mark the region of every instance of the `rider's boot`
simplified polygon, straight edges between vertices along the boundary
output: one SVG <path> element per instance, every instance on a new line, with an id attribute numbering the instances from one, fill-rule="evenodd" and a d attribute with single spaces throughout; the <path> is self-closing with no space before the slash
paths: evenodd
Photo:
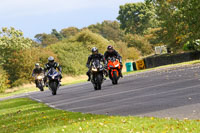
<path id="1" fill-rule="evenodd" d="M 91 80 L 91 76 L 88 75 L 88 80 L 86 81 L 90 81 Z"/>
<path id="2" fill-rule="evenodd" d="M 36 89 L 38 86 L 38 84 L 36 79 L 35 81 Z"/>
<path id="3" fill-rule="evenodd" d="M 86 81 L 90 81 L 91 80 L 91 76 L 89 71 L 85 74 L 88 76 L 88 80 Z"/>
<path id="4" fill-rule="evenodd" d="M 119 71 L 119 75 L 122 79 L 123 77 L 122 70 Z"/>
<path id="5" fill-rule="evenodd" d="M 45 86 L 48 87 L 48 82 L 45 82 Z"/>

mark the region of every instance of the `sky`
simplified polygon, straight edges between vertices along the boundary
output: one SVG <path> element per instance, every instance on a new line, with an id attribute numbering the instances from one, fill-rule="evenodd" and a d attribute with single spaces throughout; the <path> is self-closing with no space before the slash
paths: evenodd
<path id="1" fill-rule="evenodd" d="M 105 20 L 116 20 L 119 10 L 119 6 L 128 3 L 142 2 L 145 0 L 86 0 L 0 0 L 0 28 L 5 27 L 13 27 L 24 32 L 24 37 L 28 37 L 33 39 L 36 34 L 41 33 L 50 33 L 52 29 L 56 29 L 59 31 L 64 28 L 73 26 L 79 28 L 87 27 L 89 25 L 103 22 Z"/>

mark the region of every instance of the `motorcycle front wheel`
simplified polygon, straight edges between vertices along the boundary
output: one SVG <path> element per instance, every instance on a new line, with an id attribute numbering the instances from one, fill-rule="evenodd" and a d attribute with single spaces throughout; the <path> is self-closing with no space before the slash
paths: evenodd
<path id="1" fill-rule="evenodd" d="M 118 80 L 117 71 L 113 71 L 113 73 L 112 84 L 114 85 L 118 84 Z"/>
<path id="2" fill-rule="evenodd" d="M 37 86 L 40 90 L 40 91 L 44 91 L 44 90 L 43 86 L 41 82 L 39 82 Z"/>
<path id="3" fill-rule="evenodd" d="M 102 74 L 98 74 L 97 77 L 97 90 L 101 90 L 101 86 L 103 78 Z"/>
<path id="4" fill-rule="evenodd" d="M 57 94 L 57 90 L 58 84 L 55 82 L 50 82 L 49 85 L 50 89 L 51 87 L 52 95 L 56 95 Z"/>

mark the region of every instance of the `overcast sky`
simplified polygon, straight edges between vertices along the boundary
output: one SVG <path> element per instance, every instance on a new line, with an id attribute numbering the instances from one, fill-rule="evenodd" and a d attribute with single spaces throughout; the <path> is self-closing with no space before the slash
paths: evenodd
<path id="1" fill-rule="evenodd" d="M 95 24 L 104 20 L 116 20 L 117 15 L 118 17 L 119 6 L 126 3 L 141 2 L 145 0 L 86 0 L 0 0 L 0 27 L 8 27 L 12 26 L 23 31 L 26 37 L 34 38 L 34 35 L 40 33 L 50 33 L 53 28 L 57 29 L 58 31 L 62 29 L 67 27 L 74 26 L 80 28 L 86 27 L 91 24 Z"/>

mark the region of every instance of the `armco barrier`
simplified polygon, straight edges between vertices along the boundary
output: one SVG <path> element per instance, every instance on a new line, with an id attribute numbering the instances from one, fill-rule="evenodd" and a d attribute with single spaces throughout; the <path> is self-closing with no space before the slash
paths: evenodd
<path id="1" fill-rule="evenodd" d="M 152 68 L 165 65 L 172 64 L 180 63 L 188 61 L 196 60 L 200 59 L 200 52 L 186 52 L 188 53 L 172 54 L 166 54 L 157 56 L 153 56 L 145 58 L 144 60 L 146 68 Z"/>

